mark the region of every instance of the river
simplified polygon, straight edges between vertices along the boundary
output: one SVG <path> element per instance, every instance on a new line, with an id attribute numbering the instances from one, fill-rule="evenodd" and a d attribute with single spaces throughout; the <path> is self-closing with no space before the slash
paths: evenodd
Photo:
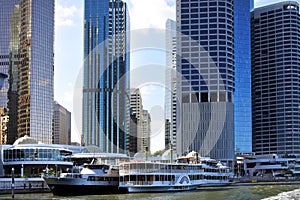
<path id="1" fill-rule="evenodd" d="M 90 199 L 98 199 L 121 200 L 128 200 L 126 199 L 135 200 L 186 200 L 184 199 L 193 200 L 258 200 L 266 198 L 265 200 L 279 200 L 300 199 L 300 184 L 288 184 L 279 183 L 275 184 L 241 184 L 233 186 L 221 187 L 208 187 L 199 189 L 192 191 L 186 192 L 164 193 L 152 193 L 130 194 L 108 195 L 100 195 L 78 196 L 70 196 L 66 197 L 58 196 L 54 196 L 50 193 L 21 194 L 15 194 L 15 199 L 69 199 L 79 200 Z M 10 195 L 0 195 L 0 199 L 7 199 L 13 197 Z"/>

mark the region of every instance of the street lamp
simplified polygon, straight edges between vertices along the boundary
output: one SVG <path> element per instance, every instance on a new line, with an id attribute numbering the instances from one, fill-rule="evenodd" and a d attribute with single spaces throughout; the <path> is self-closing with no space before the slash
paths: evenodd
<path id="1" fill-rule="evenodd" d="M 14 186 L 15 188 L 14 182 L 15 184 L 14 177 L 14 168 L 12 168 L 11 171 L 12 180 L 11 184 L 12 198 L 14 198 Z"/>

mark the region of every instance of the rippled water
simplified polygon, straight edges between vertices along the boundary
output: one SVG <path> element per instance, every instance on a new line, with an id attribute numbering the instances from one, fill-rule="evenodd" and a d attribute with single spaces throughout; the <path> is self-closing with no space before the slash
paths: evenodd
<path id="1" fill-rule="evenodd" d="M 188 192 L 168 193 L 153 193 L 131 194 L 109 195 L 98 195 L 80 196 L 62 197 L 58 196 L 54 196 L 50 193 L 36 194 L 15 194 L 15 199 L 76 199 L 80 200 L 87 199 L 101 199 L 124 200 L 130 199 L 133 200 L 181 200 L 185 199 L 192 200 L 257 200 L 265 198 L 269 198 L 266 200 L 281 200 L 296 199 L 292 197 L 299 195 L 300 191 L 300 184 L 292 184 L 288 185 L 282 184 L 264 184 L 260 185 L 244 184 L 239 185 L 223 187 L 211 187 L 203 188 L 196 190 Z M 0 199 L 4 199 L 11 198 L 11 195 L 0 195 Z M 292 192 L 286 192 L 288 191 L 294 191 Z"/>

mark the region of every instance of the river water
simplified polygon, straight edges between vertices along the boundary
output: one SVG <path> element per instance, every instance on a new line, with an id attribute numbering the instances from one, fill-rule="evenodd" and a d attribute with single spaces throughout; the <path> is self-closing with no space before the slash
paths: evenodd
<path id="1" fill-rule="evenodd" d="M 15 194 L 15 199 L 66 199 L 71 200 L 98 199 L 121 200 L 125 200 L 129 199 L 132 200 L 186 200 L 184 199 L 193 200 L 258 200 L 262 199 L 269 200 L 296 200 L 300 199 L 300 183 L 296 184 L 288 184 L 279 183 L 275 184 L 241 184 L 232 186 L 220 187 L 208 187 L 199 189 L 192 191 L 186 192 L 164 193 L 152 193 L 130 194 L 108 195 L 100 195 L 78 196 L 70 196 L 66 197 L 58 196 L 53 196 L 52 193 L 19 194 Z M 12 198 L 12 195 L 0 195 L 0 199 L 5 199 Z"/>

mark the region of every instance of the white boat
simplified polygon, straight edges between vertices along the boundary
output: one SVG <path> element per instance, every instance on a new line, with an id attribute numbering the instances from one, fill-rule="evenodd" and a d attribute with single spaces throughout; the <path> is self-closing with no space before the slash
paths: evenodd
<path id="1" fill-rule="evenodd" d="M 195 189 L 204 183 L 203 176 L 204 170 L 201 164 L 174 163 L 151 162 L 145 161 L 140 162 L 129 162 L 120 164 L 120 169 L 119 173 L 120 177 L 119 187 L 130 193 L 135 192 L 135 193 L 142 192 L 161 192 L 182 191 L 186 191 Z"/>
<path id="2" fill-rule="evenodd" d="M 204 180 L 204 184 L 200 186 L 203 186 L 201 187 L 212 186 L 222 186 L 231 185 L 233 182 L 233 175 L 230 168 L 221 164 L 221 163 L 214 159 L 208 158 L 201 158 L 200 161 L 204 170 L 203 178 Z"/>
<path id="3" fill-rule="evenodd" d="M 122 193 L 118 186 L 119 186 L 119 179 L 118 166 L 109 165 L 103 164 L 88 164 L 84 165 L 80 172 L 67 173 L 63 173 L 58 177 L 53 177 L 45 176 L 43 177 L 45 181 L 54 195 L 76 195 L 99 194 L 103 194 Z"/>
<path id="4" fill-rule="evenodd" d="M 173 159 L 161 161 L 157 160 L 148 161 L 138 160 L 130 162 L 127 162 L 120 164 L 120 172 L 119 170 L 120 180 L 119 187 L 126 190 L 128 192 L 158 192 L 181 191 L 185 191 L 207 186 L 223 186 L 232 184 L 233 175 L 229 167 L 225 166 L 213 159 L 205 157 L 198 157 L 198 153 L 194 151 L 185 156 L 177 158 L 175 163 L 173 163 Z M 173 158 L 172 152 L 170 158 Z"/>

